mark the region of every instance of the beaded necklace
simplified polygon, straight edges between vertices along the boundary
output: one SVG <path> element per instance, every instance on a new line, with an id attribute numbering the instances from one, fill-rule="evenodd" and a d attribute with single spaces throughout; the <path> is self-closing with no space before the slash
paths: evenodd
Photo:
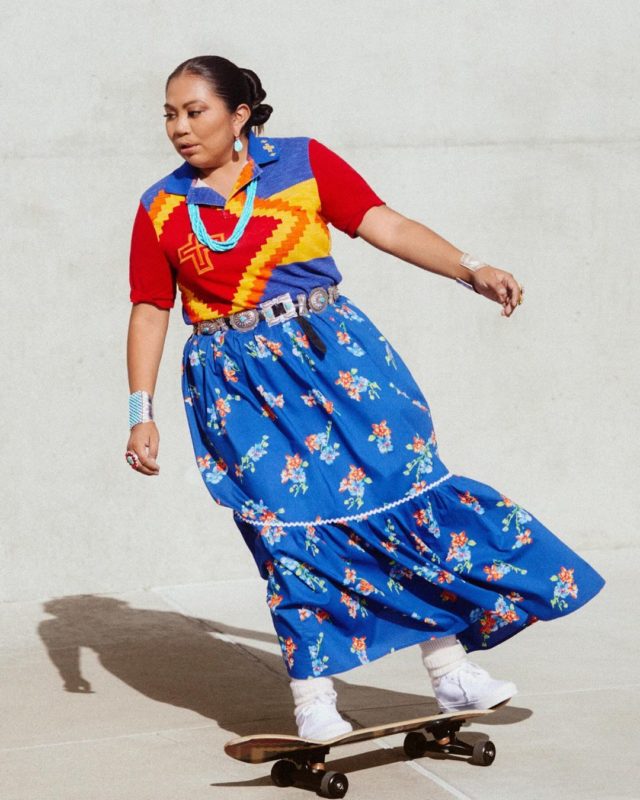
<path id="1" fill-rule="evenodd" d="M 233 248 L 242 236 L 252 214 L 257 187 L 257 175 L 250 182 L 247 188 L 245 202 L 241 214 L 231 235 L 225 241 L 218 241 L 211 238 L 206 230 L 201 218 L 198 204 L 186 203 L 193 232 L 200 243 L 217 252 L 223 252 Z"/>

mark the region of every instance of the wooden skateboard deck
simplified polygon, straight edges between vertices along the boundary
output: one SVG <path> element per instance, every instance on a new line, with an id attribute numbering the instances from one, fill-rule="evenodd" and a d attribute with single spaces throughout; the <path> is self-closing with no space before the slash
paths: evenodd
<path id="1" fill-rule="evenodd" d="M 324 760 L 332 748 L 398 733 L 407 733 L 404 742 L 404 752 L 410 758 L 417 758 L 428 752 L 469 756 L 472 762 L 487 766 L 495 759 L 495 746 L 488 740 L 481 741 L 472 746 L 458 739 L 456 735 L 463 723 L 491 713 L 500 706 L 490 709 L 453 712 L 422 717 L 358 729 L 326 741 L 310 740 L 291 735 L 271 734 L 259 734 L 241 737 L 228 741 L 224 747 L 225 753 L 235 759 L 250 763 L 275 762 L 270 775 L 277 786 L 301 785 L 316 790 L 321 797 L 343 798 L 348 788 L 348 780 L 344 774 L 325 770 Z"/>

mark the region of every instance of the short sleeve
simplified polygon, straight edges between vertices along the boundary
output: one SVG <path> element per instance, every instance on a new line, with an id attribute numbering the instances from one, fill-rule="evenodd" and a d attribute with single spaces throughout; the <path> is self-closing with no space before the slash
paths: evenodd
<path id="1" fill-rule="evenodd" d="M 176 275 L 160 245 L 151 219 L 142 202 L 140 201 L 134 222 L 131 239 L 129 276 L 130 280 L 130 299 L 132 303 L 145 302 L 164 309 L 171 309 L 174 305 L 176 294 Z"/>
<path id="2" fill-rule="evenodd" d="M 309 141 L 309 158 L 312 171 L 317 184 L 321 202 L 321 214 L 333 225 L 353 238 L 357 236 L 356 231 L 366 211 L 371 207 L 385 204 L 359 173 L 337 154 L 312 137 Z"/>

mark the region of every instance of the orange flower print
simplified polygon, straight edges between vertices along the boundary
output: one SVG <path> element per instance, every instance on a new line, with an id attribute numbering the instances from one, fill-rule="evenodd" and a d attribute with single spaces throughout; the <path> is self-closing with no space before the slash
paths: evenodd
<path id="1" fill-rule="evenodd" d="M 431 473 L 433 470 L 433 464 L 432 439 L 426 440 L 417 433 L 414 434 L 412 442 L 405 445 L 405 448 L 416 454 L 417 457 L 405 463 L 406 468 L 403 472 L 404 475 L 409 475 L 415 467 L 416 469 L 415 477 L 420 478 L 425 473 Z"/>
<path id="2" fill-rule="evenodd" d="M 357 577 L 356 571 L 353 568 L 347 567 L 345 569 L 345 576 L 343 582 L 348 585 L 354 583 Z"/>
<path id="3" fill-rule="evenodd" d="M 311 434 L 305 438 L 304 442 L 308 449 L 312 452 L 321 450 L 321 445 L 318 439 L 318 434 Z"/>
<path id="4" fill-rule="evenodd" d="M 356 654 L 361 664 L 365 664 L 369 661 L 366 649 L 366 636 L 360 637 L 352 637 L 352 644 L 350 649 L 352 653 Z"/>
<path id="5" fill-rule="evenodd" d="M 365 484 L 372 484 L 372 479 L 368 477 L 362 468 L 351 464 L 348 475 L 340 481 L 339 492 L 348 491 L 349 497 L 344 502 L 350 509 L 355 505 L 359 508 L 364 504 L 363 497 L 365 488 Z"/>
<path id="6" fill-rule="evenodd" d="M 196 460 L 199 468 L 201 472 L 209 468 L 211 463 L 211 454 L 207 454 L 203 457 L 198 456 Z"/>
<path id="7" fill-rule="evenodd" d="M 277 607 L 283 599 L 283 595 L 273 594 L 268 595 L 268 607 L 272 610 Z"/>
<path id="8" fill-rule="evenodd" d="M 360 356 L 364 355 L 365 351 L 357 342 L 353 341 L 347 330 L 344 322 L 342 322 L 339 329 L 336 333 L 338 343 L 345 346 L 347 350 L 356 356 Z"/>
<path id="9" fill-rule="evenodd" d="M 252 500 L 248 500 L 242 504 L 241 512 L 241 516 L 261 523 L 260 535 L 271 545 L 280 541 L 287 534 L 277 515 L 284 513 L 284 508 L 281 508 L 276 511 L 269 509 L 262 500 L 258 502 Z M 273 568 L 272 562 L 267 562 L 266 567 L 268 571 L 272 574 Z"/>
<path id="10" fill-rule="evenodd" d="M 454 593 L 447 590 L 443 590 L 440 595 L 443 602 L 456 602 L 458 598 L 457 594 Z"/>
<path id="11" fill-rule="evenodd" d="M 528 528 L 521 532 L 516 535 L 516 542 L 511 549 L 515 549 L 532 543 L 531 530 Z"/>
<path id="12" fill-rule="evenodd" d="M 206 456 L 202 460 L 198 460 L 198 464 L 203 474 L 205 481 L 214 484 L 219 483 L 228 473 L 228 467 L 225 461 L 220 457 L 213 462 L 213 467 L 211 467 L 211 458 Z"/>
<path id="13" fill-rule="evenodd" d="M 556 607 L 561 610 L 567 609 L 569 605 L 566 598 L 570 597 L 576 599 L 578 595 L 578 586 L 574 579 L 574 569 L 569 569 L 563 566 L 560 570 L 557 575 L 551 576 L 550 580 L 555 583 L 553 597 L 550 602 L 552 606 Z"/>
<path id="14" fill-rule="evenodd" d="M 416 549 L 421 555 L 425 553 L 430 552 L 430 549 L 418 535 L 414 532 L 410 532 L 410 537 L 414 540 Z"/>
<path id="15" fill-rule="evenodd" d="M 520 618 L 513 604 L 509 602 L 505 597 L 501 596 L 496 601 L 494 609 L 482 609 L 478 608 L 471 612 L 470 618 L 471 622 L 478 622 L 485 646 L 492 633 L 501 628 L 518 621 Z"/>
<path id="16" fill-rule="evenodd" d="M 358 592 L 366 596 L 372 593 L 376 592 L 375 586 L 368 581 L 364 579 L 360 579 L 357 585 Z"/>
<path id="17" fill-rule="evenodd" d="M 253 338 L 245 344 L 246 349 L 251 357 L 261 359 L 270 358 L 274 361 L 282 355 L 282 344 L 278 341 L 273 341 L 261 334 L 255 334 Z"/>
<path id="18" fill-rule="evenodd" d="M 391 440 L 391 430 L 387 424 L 386 420 L 383 420 L 379 423 L 372 423 L 372 434 L 368 436 L 368 441 L 373 442 L 375 441 L 380 453 L 385 453 L 393 451 L 393 446 Z"/>
<path id="19" fill-rule="evenodd" d="M 306 473 L 304 468 L 309 466 L 308 462 L 303 460 L 299 453 L 292 455 L 285 455 L 286 466 L 281 472 L 281 482 L 284 483 L 291 481 L 292 484 L 288 490 L 296 495 L 301 491 L 305 493 L 309 487 L 306 481 Z"/>
<path id="20" fill-rule="evenodd" d="M 470 571 L 472 567 L 470 548 L 476 545 L 475 541 L 469 539 L 463 530 L 459 533 L 451 532 L 451 543 L 446 560 L 449 561 L 454 560 L 458 562 L 454 568 L 454 572 L 462 572 L 465 570 Z"/>
<path id="21" fill-rule="evenodd" d="M 280 645 L 284 657 L 287 664 L 290 669 L 294 666 L 294 653 L 298 648 L 291 637 L 286 638 L 279 636 Z"/>
<path id="22" fill-rule="evenodd" d="M 479 502 L 477 498 L 473 496 L 469 490 L 467 490 L 462 494 L 458 493 L 458 496 L 462 504 L 467 506 L 480 515 L 485 513 L 485 510 Z"/>
<path id="23" fill-rule="evenodd" d="M 495 581 L 499 580 L 504 576 L 504 572 L 500 571 L 500 569 L 494 564 L 490 566 L 484 566 L 484 572 L 486 573 L 488 581 Z"/>
<path id="24" fill-rule="evenodd" d="M 349 371 L 338 370 L 339 376 L 334 382 L 346 390 L 349 397 L 357 401 L 361 401 L 361 394 L 365 392 L 370 399 L 374 399 L 379 397 L 379 391 L 380 387 L 378 383 L 358 374 L 358 369 L 354 367 Z"/>
<path id="25" fill-rule="evenodd" d="M 328 464 L 332 464 L 337 459 L 340 454 L 339 450 L 340 446 L 340 442 L 330 443 L 330 439 L 333 422 L 329 419 L 323 432 L 309 434 L 305 439 L 305 444 L 311 453 L 320 452 L 320 460 Z"/>
<path id="26" fill-rule="evenodd" d="M 487 577 L 487 581 L 497 581 L 503 578 L 507 574 L 513 572 L 524 575 L 527 574 L 527 570 L 501 560 L 494 560 L 492 564 L 484 566 L 483 569 Z"/>
<path id="27" fill-rule="evenodd" d="M 359 613 L 362 618 L 366 617 L 368 613 L 366 607 L 366 598 L 360 598 L 352 595 L 347 592 L 341 592 L 340 599 L 340 603 L 346 605 L 349 616 L 355 619 Z"/>

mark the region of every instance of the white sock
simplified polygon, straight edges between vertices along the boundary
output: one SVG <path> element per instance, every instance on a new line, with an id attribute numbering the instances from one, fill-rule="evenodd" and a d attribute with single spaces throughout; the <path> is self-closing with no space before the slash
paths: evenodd
<path id="1" fill-rule="evenodd" d="M 422 655 L 422 659 L 432 681 L 444 675 L 454 669 L 466 660 L 466 652 L 455 636 L 452 635 L 421 642 L 420 647 Z"/>
<path id="2" fill-rule="evenodd" d="M 290 685 L 296 709 L 313 702 L 318 695 L 325 694 L 334 691 L 333 682 L 330 677 L 314 677 L 316 678 L 298 679 L 290 679 Z"/>

